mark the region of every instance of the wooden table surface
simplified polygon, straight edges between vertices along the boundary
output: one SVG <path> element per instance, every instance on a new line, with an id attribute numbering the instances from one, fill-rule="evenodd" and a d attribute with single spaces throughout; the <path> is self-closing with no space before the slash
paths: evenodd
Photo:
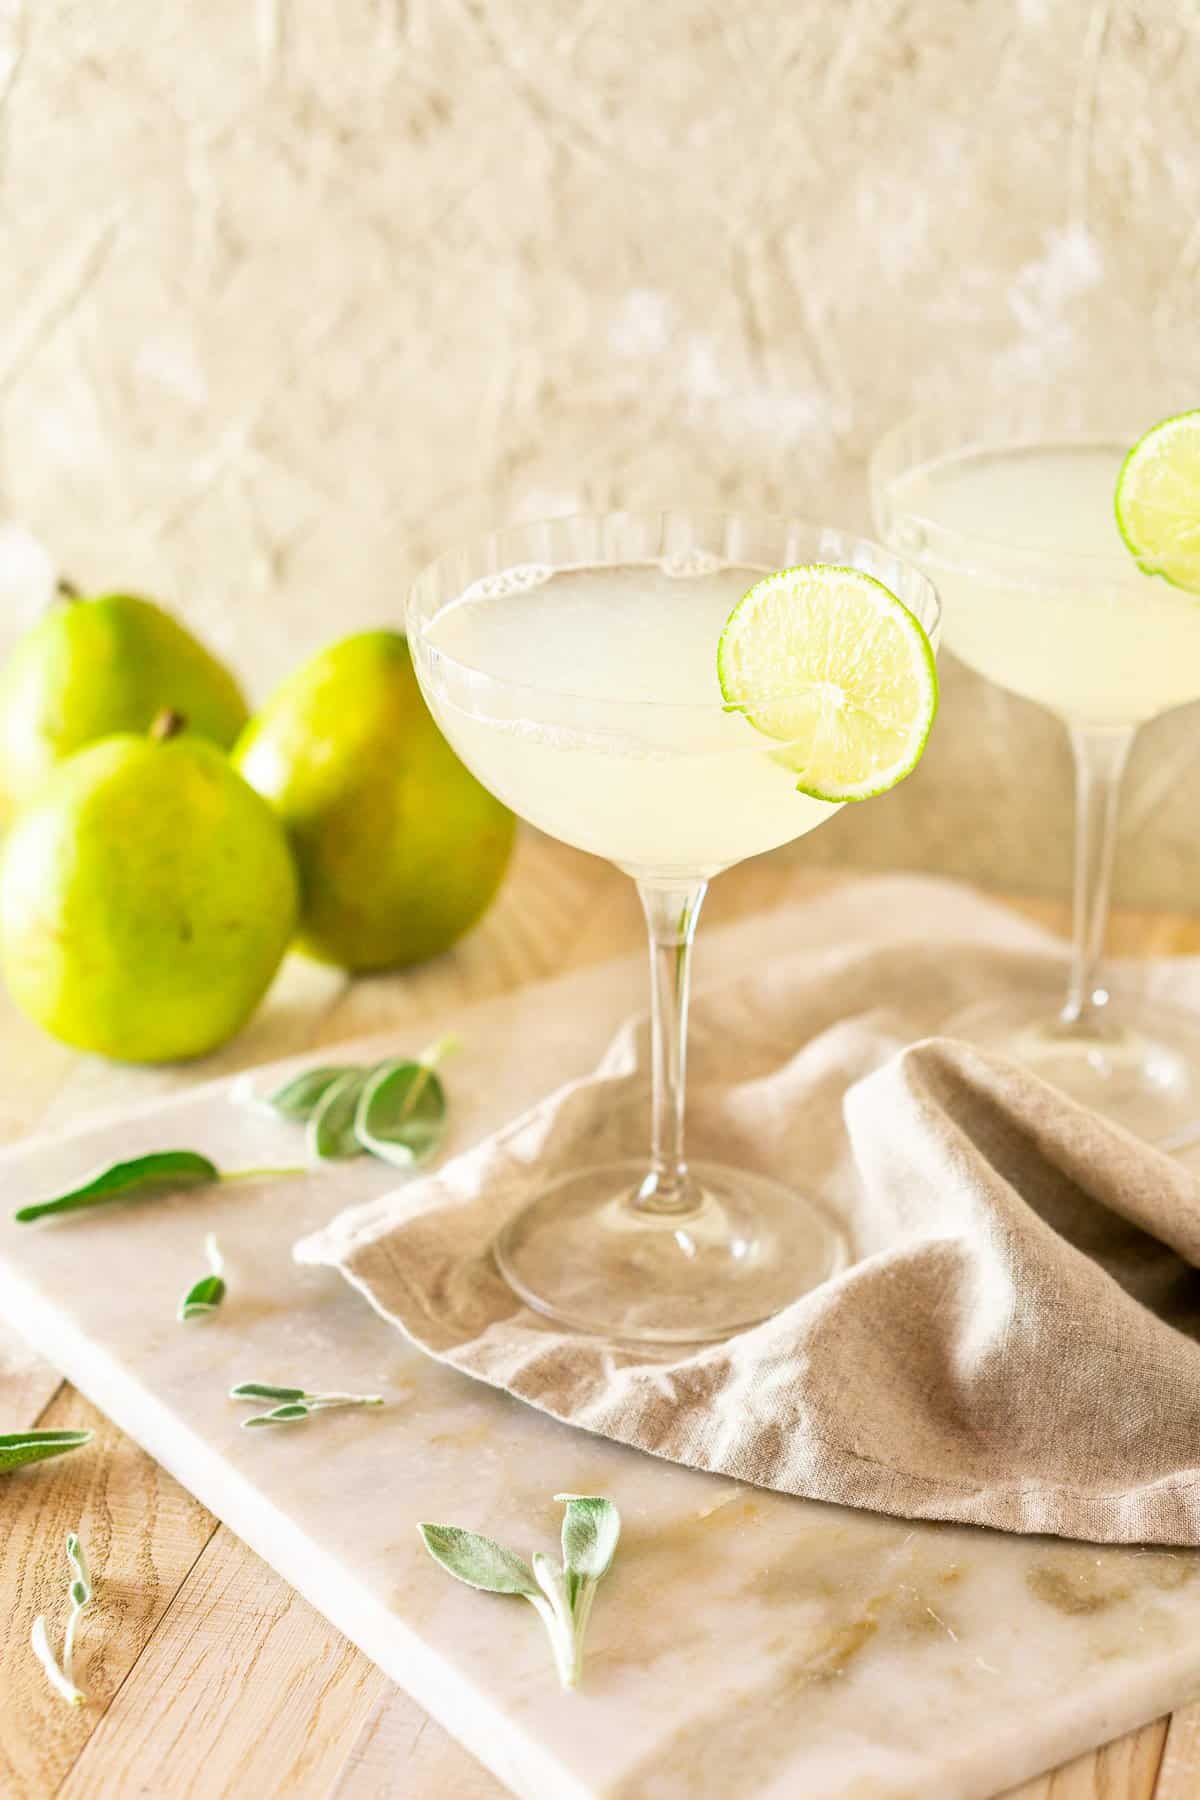
<path id="1" fill-rule="evenodd" d="M 231 1533 L 0 1324 L 0 1429 L 91 1426 L 97 1438 L 88 1451 L 5 1477 L 0 1522 L 0 1794 L 7 1800 L 148 1795 L 157 1800 L 277 1795 L 345 1800 L 496 1800 L 496 1782 Z M 267 1006 L 237 1042 L 200 1065 L 152 1071 L 105 1065 L 52 1044 L 0 1001 L 0 1139 L 11 1140 L 259 1062 L 394 1025 L 404 1047 L 439 1009 L 627 951 L 642 941 L 642 923 L 630 883 L 607 865 L 527 834 L 499 904 L 456 953 L 411 974 L 349 983 L 332 971 L 291 958 Z M 1200 1791 L 1199 1705 L 1153 1724 L 1019 1790 L 1023 1800 L 1192 1800 Z M 71 1710 L 52 1694 L 29 1647 L 33 1618 L 62 1607 L 64 1533 L 79 1528 L 98 1579 L 98 1604 L 81 1629 L 78 1674 L 91 1703 Z M 700 930 L 798 897 L 831 879 L 792 863 L 761 859 L 722 876 L 711 893 Z M 1200 951 L 1200 917 L 1126 912 L 1114 921 L 1112 944 L 1124 954 Z M 1061 930 L 1066 910 L 1054 903 L 1013 900 L 1023 912 Z"/>

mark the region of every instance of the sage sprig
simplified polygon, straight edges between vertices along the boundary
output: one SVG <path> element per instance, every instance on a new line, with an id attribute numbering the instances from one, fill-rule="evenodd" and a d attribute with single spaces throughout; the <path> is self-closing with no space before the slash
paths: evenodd
<path id="1" fill-rule="evenodd" d="M 618 1510 L 606 1497 L 559 1494 L 554 1497 L 566 1506 L 562 1529 L 562 1567 L 543 1553 L 535 1553 L 530 1563 L 495 1541 L 457 1527 L 422 1523 L 418 1528 L 429 1554 L 454 1578 L 481 1591 L 524 1597 L 536 1608 L 549 1634 L 562 1687 L 574 1689 L 581 1679 L 584 1641 L 596 1588 L 613 1561 L 621 1529 Z"/>
<path id="2" fill-rule="evenodd" d="M 230 1398 L 236 1400 L 274 1400 L 280 1403 L 270 1410 L 243 1420 L 243 1429 L 294 1423 L 307 1418 L 318 1412 L 349 1407 L 378 1407 L 385 1404 L 383 1397 L 376 1395 L 358 1395 L 340 1392 L 315 1393 L 299 1388 L 246 1381 L 230 1389 Z"/>
<path id="3" fill-rule="evenodd" d="M 205 1239 L 205 1251 L 209 1266 L 209 1273 L 193 1284 L 180 1301 L 177 1316 L 181 1323 L 210 1316 L 217 1310 L 225 1296 L 224 1261 L 214 1234 L 208 1233 Z"/>
<path id="4" fill-rule="evenodd" d="M 53 1688 L 71 1705 L 82 1705 L 87 1698 L 74 1681 L 74 1647 L 79 1618 L 93 1598 L 92 1583 L 83 1546 L 77 1534 L 71 1531 L 66 1537 L 66 1554 L 71 1577 L 68 1589 L 71 1609 L 65 1633 L 61 1665 L 55 1658 L 50 1646 L 45 1615 L 40 1615 L 35 1619 L 31 1635 L 31 1643 Z"/>
<path id="5" fill-rule="evenodd" d="M 308 1173 L 303 1166 L 249 1168 L 222 1172 L 208 1157 L 191 1150 L 165 1150 L 114 1163 L 59 1196 L 23 1206 L 12 1214 L 16 1222 L 27 1223 L 49 1216 L 89 1210 L 121 1200 L 157 1197 L 196 1187 Z"/>
<path id="6" fill-rule="evenodd" d="M 415 1059 L 391 1059 L 371 1067 L 323 1065 L 301 1073 L 270 1095 L 265 1104 L 279 1115 L 306 1125 L 310 1153 L 315 1161 L 341 1160 L 367 1152 L 401 1167 L 411 1167 L 437 1149 L 445 1130 L 446 1096 L 434 1066 L 457 1046 L 457 1040 L 445 1036 Z M 304 1164 L 223 1171 L 206 1155 L 190 1149 L 166 1149 L 110 1164 L 65 1193 L 21 1206 L 12 1216 L 17 1223 L 29 1223 L 46 1217 L 89 1210 L 122 1200 L 150 1198 L 202 1186 L 308 1173 Z"/>
<path id="7" fill-rule="evenodd" d="M 93 1435 L 92 1430 L 34 1430 L 0 1436 L 0 1473 L 66 1454 L 89 1443 Z"/>
<path id="8" fill-rule="evenodd" d="M 458 1047 L 458 1039 L 446 1035 L 413 1058 L 392 1058 L 366 1068 L 359 1065 L 320 1065 L 294 1076 L 260 1102 L 239 1082 L 232 1091 L 292 1122 L 305 1125 L 308 1151 L 314 1162 L 347 1160 L 366 1152 L 397 1167 L 411 1168 L 436 1150 L 444 1136 L 448 1102 L 436 1066 Z"/>

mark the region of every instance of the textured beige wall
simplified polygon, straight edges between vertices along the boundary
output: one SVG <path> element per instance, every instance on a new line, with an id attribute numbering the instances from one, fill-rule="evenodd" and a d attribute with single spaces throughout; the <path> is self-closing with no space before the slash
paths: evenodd
<path id="1" fill-rule="evenodd" d="M 81 582 L 139 584 L 174 600 L 265 689 L 300 653 L 358 623 L 395 619 L 408 572 L 458 535 L 511 516 L 672 498 L 800 511 L 864 525 L 863 462 L 875 436 L 918 396 L 1090 369 L 1099 381 L 1150 344 L 1175 371 L 1179 405 L 1200 401 L 1200 9 L 1194 0 L 1020 0 L 316 0 L 6 0 L 0 8 L 2 255 L 0 259 L 0 478 L 6 510 L 41 532 Z M 949 868 L 1025 886 L 1064 884 L 1068 765 L 1056 726 L 955 671 L 926 768 L 888 802 L 848 811 L 798 854 Z M 1200 901 L 1196 795 L 1200 715 L 1193 709 L 1147 730 L 1131 779 L 1120 884 L 1126 895 Z"/>

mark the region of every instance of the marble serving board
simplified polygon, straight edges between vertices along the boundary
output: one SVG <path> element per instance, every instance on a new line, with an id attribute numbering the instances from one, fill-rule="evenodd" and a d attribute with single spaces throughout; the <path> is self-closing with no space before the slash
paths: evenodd
<path id="1" fill-rule="evenodd" d="M 714 1800 L 986 1797 L 1200 1693 L 1200 1554 L 1114 1549 L 899 1521 L 782 1496 L 687 1470 L 558 1424 L 413 1352 L 333 1271 L 296 1267 L 291 1245 L 343 1206 L 386 1192 L 396 1174 L 366 1160 L 312 1175 L 215 1190 L 27 1227 L 0 1222 L 0 1309 L 30 1341 L 516 1792 L 533 1800 Z M 414 1527 L 421 1518 L 464 1524 L 528 1551 L 556 1544 L 559 1490 L 610 1493 L 625 1520 L 620 1554 L 593 1611 L 584 1690 L 569 1697 L 557 1688 L 541 1623 L 522 1601 L 477 1595 L 451 1581 L 426 1558 Z M 562 978 L 430 1023 L 460 1033 L 464 1048 L 450 1071 L 455 1152 L 530 1102 L 520 1049 L 531 1033 L 556 1034 L 564 1080 L 590 1067 L 620 1019 L 643 1000 L 643 966 L 634 959 Z M 56 1191 L 105 1161 L 159 1146 L 199 1146 L 228 1168 L 295 1158 L 295 1128 L 235 1104 L 225 1082 L 1 1157 L 6 1204 Z M 700 970 L 731 975 L 801 943 L 835 942 L 887 919 L 886 884 L 871 883 L 794 911 L 775 912 L 709 935 Z M 226 1389 L 245 1378 L 382 1392 L 389 1404 L 379 1412 L 331 1414 L 290 1431 L 247 1433 Z M 202 1269 L 202 1238 L 215 1229 L 229 1262 L 230 1298 L 218 1318 L 185 1330 L 174 1321 L 176 1299 Z M 945 936 L 997 928 L 997 911 L 966 894 L 948 904 L 941 889 L 928 925 Z M 343 1050 L 348 1059 L 416 1047 L 380 1039 Z M 1036 932 L 1001 914 L 1010 942 L 1045 945 Z"/>

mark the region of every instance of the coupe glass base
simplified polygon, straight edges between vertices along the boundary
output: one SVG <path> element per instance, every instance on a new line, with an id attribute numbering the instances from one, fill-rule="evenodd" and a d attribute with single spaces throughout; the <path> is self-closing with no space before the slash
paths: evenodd
<path id="1" fill-rule="evenodd" d="M 630 1160 L 572 1172 L 547 1188 L 511 1221 L 496 1241 L 495 1256 L 502 1275 L 524 1303 L 567 1327 L 626 1341 L 667 1344 L 717 1340 L 764 1320 L 835 1274 L 847 1262 L 847 1244 L 836 1222 L 815 1203 L 762 1176 L 704 1162 L 689 1166 L 689 1203 L 675 1211 L 652 1210 L 639 1202 L 647 1167 Z"/>
<path id="2" fill-rule="evenodd" d="M 946 1033 L 1018 1061 L 1074 1099 L 1164 1149 L 1181 1151 L 1192 1145 L 1200 1152 L 1200 1017 L 1129 995 L 1113 995 L 1113 1018 L 1091 1027 L 1070 1023 L 1055 1014 L 1050 996 L 1032 995 L 972 1008 L 949 1021 Z"/>

